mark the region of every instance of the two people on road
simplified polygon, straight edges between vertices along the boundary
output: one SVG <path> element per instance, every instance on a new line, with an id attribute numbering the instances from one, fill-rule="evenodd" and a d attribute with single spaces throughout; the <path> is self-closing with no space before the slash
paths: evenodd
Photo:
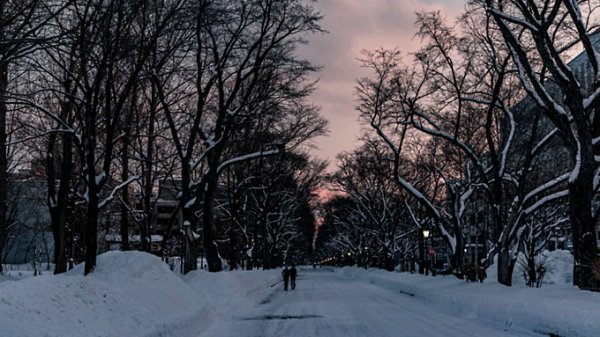
<path id="1" fill-rule="evenodd" d="M 283 272 L 282 270 L 282 274 L 284 282 L 284 290 L 287 291 L 288 289 L 288 285 L 291 279 L 291 287 L 293 291 L 296 287 L 296 283 L 297 271 L 294 265 L 292 265 L 292 266 L 289 270 L 287 266 L 285 266 Z"/>

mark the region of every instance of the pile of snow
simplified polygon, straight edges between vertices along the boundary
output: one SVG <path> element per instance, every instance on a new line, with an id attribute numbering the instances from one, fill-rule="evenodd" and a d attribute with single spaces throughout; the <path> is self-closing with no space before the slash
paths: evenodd
<path id="1" fill-rule="evenodd" d="M 552 252 L 544 252 L 544 255 L 547 256 L 546 262 L 547 270 L 543 280 L 543 284 L 554 285 L 573 285 L 573 272 L 574 258 L 571 252 L 567 250 L 557 250 Z"/>
<path id="2" fill-rule="evenodd" d="M 549 285 L 563 285 L 567 286 L 573 284 L 573 264 L 574 262 L 572 253 L 567 250 L 557 250 L 553 251 L 545 251 L 541 252 L 539 258 L 545 261 L 546 272 L 542 280 L 542 287 Z M 520 254 L 513 271 L 512 280 L 514 286 L 525 286 L 524 268 L 525 260 L 524 256 Z M 497 255 L 494 259 L 494 264 L 487 269 L 488 280 L 497 280 Z"/>
<path id="3" fill-rule="evenodd" d="M 564 283 L 571 265 L 567 265 L 568 256 L 560 252 L 552 255 L 561 263 L 565 263 L 561 268 L 558 262 L 554 266 L 554 272 L 547 276 L 547 282 L 553 282 L 555 285 L 545 285 L 540 288 L 532 288 L 519 284 L 512 287 L 506 287 L 489 278 L 483 283 L 468 283 L 451 276 L 429 277 L 417 274 L 401 273 L 392 273 L 376 270 L 367 270 L 356 268 L 344 268 L 340 271 L 344 276 L 365 281 L 404 295 L 413 297 L 433 304 L 439 308 L 444 308 L 448 311 L 472 319 L 480 319 L 499 323 L 505 326 L 543 334 L 574 337 L 583 337 L 598 336 L 600 331 L 600 321 L 597 317 L 600 313 L 600 294 L 582 290 Z"/>
<path id="4" fill-rule="evenodd" d="M 197 300 L 195 292 L 170 270 L 159 258 L 149 254 L 138 252 L 109 252 L 99 256 L 96 270 L 88 276 L 83 276 L 83 265 L 78 266 L 68 273 L 56 276 L 48 275 L 17 281 L 0 282 L 0 324 L 2 336 L 21 337 L 53 336 L 102 337 L 118 336 L 149 337 L 175 334 L 179 336 L 192 336 L 200 330 L 203 323 L 203 304 Z"/>
<path id="5" fill-rule="evenodd" d="M 542 251 L 536 258 L 536 262 L 541 260 L 546 270 L 546 272 L 542 280 L 542 286 L 547 285 L 571 285 L 573 282 L 573 265 L 574 261 L 573 256 L 568 250 L 557 250 L 553 251 Z M 513 284 L 524 284 L 526 283 L 524 275 L 525 271 L 524 265 L 526 264 L 524 255 L 520 255 L 515 267 L 513 274 Z"/>

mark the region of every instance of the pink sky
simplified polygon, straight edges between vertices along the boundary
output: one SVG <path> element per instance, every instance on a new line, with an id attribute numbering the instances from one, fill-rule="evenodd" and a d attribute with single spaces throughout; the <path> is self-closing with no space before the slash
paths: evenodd
<path id="1" fill-rule="evenodd" d="M 356 79 L 369 74 L 359 64 L 360 51 L 364 49 L 371 50 L 379 48 L 399 48 L 405 56 L 418 47 L 419 40 L 414 37 L 415 11 L 439 9 L 449 20 L 455 20 L 457 14 L 464 8 L 465 0 L 319 0 L 314 6 L 325 16 L 321 26 L 330 33 L 309 37 L 310 44 L 302 48 L 301 55 L 316 64 L 323 66 L 317 91 L 312 95 L 312 101 L 322 108 L 322 115 L 330 121 L 330 136 L 318 138 L 315 143 L 318 148 L 312 152 L 316 157 L 330 161 L 330 171 L 335 170 L 335 157 L 338 153 L 351 150 L 357 146 L 361 131 L 357 113 L 354 109 L 355 99 L 353 95 Z"/>

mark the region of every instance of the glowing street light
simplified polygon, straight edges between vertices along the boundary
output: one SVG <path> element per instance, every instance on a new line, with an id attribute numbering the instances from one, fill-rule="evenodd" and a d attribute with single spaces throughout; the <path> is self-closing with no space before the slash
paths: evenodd
<path id="1" fill-rule="evenodd" d="M 423 270 L 425 275 L 428 275 L 428 268 L 424 266 L 426 266 L 430 263 L 427 258 L 427 256 L 424 251 L 424 246 L 428 239 L 430 234 L 430 230 L 426 228 L 422 228 L 422 235 L 423 239 L 421 244 L 423 248 L 421 248 L 421 255 L 422 253 L 421 261 L 423 264 Z"/>
<path id="2" fill-rule="evenodd" d="M 426 240 L 429 236 L 430 232 L 428 229 L 423 229 L 423 236 Z"/>

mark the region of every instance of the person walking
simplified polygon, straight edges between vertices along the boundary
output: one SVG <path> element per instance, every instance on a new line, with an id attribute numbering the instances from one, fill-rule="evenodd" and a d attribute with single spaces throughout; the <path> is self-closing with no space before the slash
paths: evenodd
<path id="1" fill-rule="evenodd" d="M 290 272 L 291 284 L 291 289 L 294 290 L 296 286 L 296 283 L 297 271 L 294 265 L 292 265 L 292 267 L 289 272 Z"/>
<path id="2" fill-rule="evenodd" d="M 290 270 L 285 266 L 282 272 L 282 274 L 284 282 L 284 291 L 287 291 L 288 289 L 288 285 L 290 277 Z"/>
<path id="3" fill-rule="evenodd" d="M 479 282 L 481 283 L 487 278 L 487 274 L 485 268 L 486 267 L 482 264 L 481 263 L 478 267 L 478 271 L 477 274 Z"/>

